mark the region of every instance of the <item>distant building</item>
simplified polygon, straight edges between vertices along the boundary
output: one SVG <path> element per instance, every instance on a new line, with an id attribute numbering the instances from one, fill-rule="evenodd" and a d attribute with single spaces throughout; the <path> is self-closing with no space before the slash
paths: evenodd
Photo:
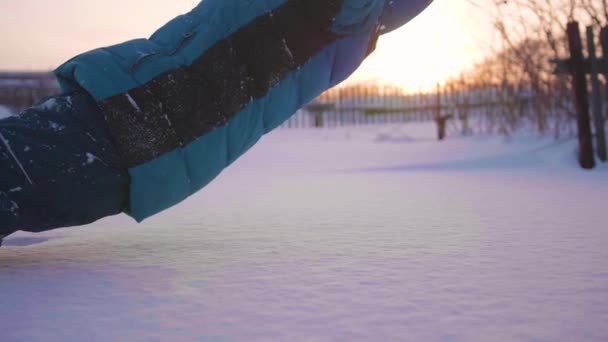
<path id="1" fill-rule="evenodd" d="M 44 98 L 50 96 L 59 92 L 59 86 L 53 74 L 49 72 L 0 72 L 0 105 L 3 105 L 18 113 Z"/>

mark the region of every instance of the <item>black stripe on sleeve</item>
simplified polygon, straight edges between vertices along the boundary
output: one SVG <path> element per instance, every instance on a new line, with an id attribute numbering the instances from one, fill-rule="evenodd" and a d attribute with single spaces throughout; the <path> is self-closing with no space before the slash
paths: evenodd
<path id="1" fill-rule="evenodd" d="M 252 101 L 265 96 L 269 90 L 283 79 L 292 71 L 299 68 L 324 48 L 340 38 L 331 31 L 333 20 L 342 7 L 342 1 L 328 0 L 290 0 L 274 10 L 257 18 L 228 37 L 214 44 L 189 66 L 178 68 L 162 74 L 140 87 L 107 99 L 101 102 L 111 133 L 127 167 L 137 166 L 194 140 L 215 128 L 223 125 Z"/>

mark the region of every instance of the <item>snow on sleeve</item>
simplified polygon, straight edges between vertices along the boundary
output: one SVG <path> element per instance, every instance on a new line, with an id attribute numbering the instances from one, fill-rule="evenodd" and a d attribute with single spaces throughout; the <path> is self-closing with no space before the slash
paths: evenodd
<path id="1" fill-rule="evenodd" d="M 12 111 L 7 107 L 3 105 L 0 104 L 0 120 L 11 116 L 14 115 Z"/>

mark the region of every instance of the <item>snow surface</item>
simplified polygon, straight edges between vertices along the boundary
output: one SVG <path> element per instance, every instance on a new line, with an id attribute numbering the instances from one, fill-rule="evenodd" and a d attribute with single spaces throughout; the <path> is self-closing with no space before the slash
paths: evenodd
<path id="1" fill-rule="evenodd" d="M 3 105 L 0 104 L 0 119 L 6 118 L 13 115 L 12 111 L 7 107 Z"/>
<path id="2" fill-rule="evenodd" d="M 150 341 L 254 341 L 258 340 L 297 341 L 604 341 L 608 340 L 608 164 L 590 172 L 577 167 L 574 140 L 555 141 L 521 134 L 511 138 L 480 136 L 435 142 L 433 125 L 408 125 L 324 130 L 279 130 L 269 135 L 204 190 L 182 204 L 138 226 L 124 216 L 109 218 L 84 228 L 65 229 L 36 235 L 21 233 L 8 237 L 0 251 L 0 341 Z"/>

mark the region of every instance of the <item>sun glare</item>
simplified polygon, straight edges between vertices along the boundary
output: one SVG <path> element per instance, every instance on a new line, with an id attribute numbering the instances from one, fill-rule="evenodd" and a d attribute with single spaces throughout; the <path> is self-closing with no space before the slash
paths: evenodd
<path id="1" fill-rule="evenodd" d="M 376 52 L 366 60 L 360 68 L 349 80 L 357 82 L 371 80 L 390 83 L 401 86 L 408 92 L 433 90 L 437 83 L 444 83 L 448 78 L 456 76 L 484 55 L 484 41 L 488 41 L 490 32 L 489 27 L 480 13 L 469 6 L 465 1 L 453 0 L 436 0 L 428 9 L 405 26 L 391 33 L 380 38 Z"/>

